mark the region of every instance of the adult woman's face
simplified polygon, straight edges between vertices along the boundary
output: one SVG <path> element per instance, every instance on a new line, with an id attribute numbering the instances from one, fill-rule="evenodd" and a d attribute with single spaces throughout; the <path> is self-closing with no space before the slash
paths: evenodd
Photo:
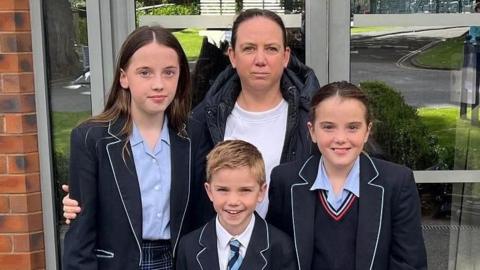
<path id="1" fill-rule="evenodd" d="M 241 23 L 238 28 L 236 33 L 237 37 L 235 48 L 229 48 L 229 57 L 233 67 L 236 69 L 241 81 L 243 91 L 276 91 L 280 90 L 280 80 L 284 69 L 288 63 L 290 55 L 290 50 L 284 46 L 282 29 L 273 21 L 264 17 L 254 17 Z"/>

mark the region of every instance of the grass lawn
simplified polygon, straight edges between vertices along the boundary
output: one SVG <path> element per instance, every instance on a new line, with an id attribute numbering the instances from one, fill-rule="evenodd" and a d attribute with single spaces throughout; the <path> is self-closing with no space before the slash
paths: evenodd
<path id="1" fill-rule="evenodd" d="M 81 122 L 91 116 L 91 114 L 88 110 L 87 112 L 53 112 L 52 119 L 53 138 L 52 138 L 55 151 L 63 153 L 68 157 L 70 148 L 70 136 L 71 130 Z"/>
<path id="2" fill-rule="evenodd" d="M 199 35 L 199 30 L 197 29 L 186 29 L 177 32 L 173 32 L 174 35 L 179 41 L 182 46 L 183 50 L 184 50 L 189 61 L 192 61 L 198 59 L 202 43 L 203 38 L 204 37 Z"/>
<path id="3" fill-rule="evenodd" d="M 432 134 L 438 136 L 440 145 L 446 147 L 450 147 L 454 149 L 455 154 L 454 163 L 455 161 L 454 169 L 461 169 L 480 170 L 480 127 L 471 125 L 470 120 L 459 119 L 459 107 L 444 107 L 442 108 L 419 108 L 418 113 L 420 117 Z M 470 109 L 467 113 L 468 117 L 470 114 Z"/>
<path id="4" fill-rule="evenodd" d="M 373 26 L 369 27 L 351 27 L 351 34 L 358 34 L 368 32 L 382 31 L 389 30 L 394 28 L 396 27 L 386 26 Z"/>
<path id="5" fill-rule="evenodd" d="M 435 46 L 422 52 L 412 59 L 413 63 L 427 68 L 440 69 L 449 69 L 447 70 L 460 69 L 463 65 L 463 59 L 464 55 L 463 50 L 463 46 L 464 36 L 460 37 L 452 38 L 441 42 Z"/>

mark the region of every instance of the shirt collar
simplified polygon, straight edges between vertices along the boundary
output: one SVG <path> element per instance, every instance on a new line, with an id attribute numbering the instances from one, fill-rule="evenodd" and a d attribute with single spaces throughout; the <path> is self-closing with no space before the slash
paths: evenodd
<path id="1" fill-rule="evenodd" d="M 231 239 L 236 239 L 240 242 L 243 247 L 247 247 L 250 240 L 254 225 L 255 221 L 255 214 L 252 214 L 252 217 L 249 223 L 246 228 L 241 234 L 234 236 L 229 233 L 220 223 L 217 215 L 215 223 L 218 243 L 222 248 L 227 248 Z"/>
<path id="2" fill-rule="evenodd" d="M 359 188 L 360 170 L 360 157 L 357 157 L 352 168 L 347 176 L 347 178 L 343 189 L 352 192 L 355 196 L 359 197 L 359 192 L 360 192 Z M 310 190 L 317 190 L 319 189 L 326 190 L 329 192 L 334 190 L 330 183 L 324 166 L 323 157 L 321 157 L 319 162 L 319 166 L 317 176 L 313 185 Z"/>
<path id="3" fill-rule="evenodd" d="M 138 144 L 143 142 L 143 138 L 140 133 L 139 129 L 136 127 L 135 122 L 133 122 L 132 133 L 130 137 L 130 142 L 132 147 Z M 170 145 L 170 141 L 168 123 L 168 119 L 166 115 L 165 114 L 163 126 L 160 136 L 160 140 L 164 142 L 168 145 Z"/>

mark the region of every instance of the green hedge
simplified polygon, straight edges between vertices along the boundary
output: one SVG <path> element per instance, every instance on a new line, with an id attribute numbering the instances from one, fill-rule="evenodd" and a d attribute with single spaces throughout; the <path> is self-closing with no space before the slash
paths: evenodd
<path id="1" fill-rule="evenodd" d="M 372 135 L 373 140 L 379 147 L 387 159 L 397 163 L 403 164 L 413 169 L 421 170 L 424 169 L 436 169 L 445 168 L 447 163 L 446 150 L 438 145 L 438 139 L 429 133 L 427 126 L 423 124 L 417 113 L 417 109 L 405 103 L 404 99 L 398 91 L 384 83 L 379 81 L 365 81 L 360 84 L 361 88 L 366 92 L 370 100 L 370 105 L 374 118 L 374 123 Z"/>
<path id="2" fill-rule="evenodd" d="M 198 15 L 200 14 L 199 7 L 195 4 L 188 4 L 186 5 L 169 5 L 161 7 L 155 8 L 150 9 L 146 11 L 138 11 L 137 14 L 137 18 L 138 16 L 147 15 Z"/>

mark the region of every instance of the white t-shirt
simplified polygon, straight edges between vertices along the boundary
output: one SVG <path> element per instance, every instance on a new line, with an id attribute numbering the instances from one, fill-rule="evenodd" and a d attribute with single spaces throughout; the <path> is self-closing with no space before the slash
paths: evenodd
<path id="1" fill-rule="evenodd" d="M 261 153 L 265 163 L 266 176 L 267 186 L 270 182 L 270 174 L 273 168 L 280 164 L 281 156 L 286 133 L 288 112 L 288 104 L 283 98 L 280 103 L 274 108 L 267 111 L 259 112 L 252 112 L 244 110 L 236 103 L 233 110 L 227 119 L 224 140 L 233 139 L 243 140 L 256 146 Z M 259 215 L 264 218 L 268 210 L 268 195 L 264 200 L 258 204 L 256 210 Z"/>

